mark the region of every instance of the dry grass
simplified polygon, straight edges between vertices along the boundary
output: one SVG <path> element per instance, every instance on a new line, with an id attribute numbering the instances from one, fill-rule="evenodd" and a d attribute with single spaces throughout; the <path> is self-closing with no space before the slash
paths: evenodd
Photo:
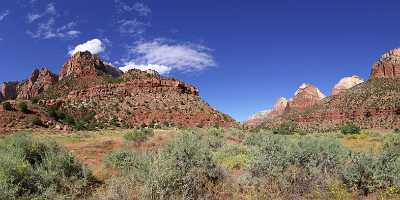
<path id="1" fill-rule="evenodd" d="M 122 129 L 120 130 L 112 130 L 90 131 L 82 131 L 70 133 L 49 131 L 36 132 L 33 134 L 37 137 L 52 139 L 66 147 L 72 153 L 82 162 L 90 168 L 98 179 L 104 180 L 115 174 L 115 171 L 111 171 L 103 166 L 103 161 L 107 155 L 115 151 L 125 149 L 143 151 L 157 151 L 175 137 L 177 132 L 176 130 L 155 130 L 154 135 L 144 142 L 139 144 L 127 144 L 123 139 L 123 135 L 132 130 Z"/>

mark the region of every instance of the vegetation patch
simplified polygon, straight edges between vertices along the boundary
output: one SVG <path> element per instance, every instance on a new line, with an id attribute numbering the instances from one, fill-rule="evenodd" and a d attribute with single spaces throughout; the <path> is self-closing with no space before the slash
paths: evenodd
<path id="1" fill-rule="evenodd" d="M 70 154 L 54 142 L 46 141 L 40 141 L 27 134 L 20 134 L 8 137 L 0 141 L 0 199 L 57 199 L 76 198 L 84 196 L 96 182 L 92 176 L 90 171 L 81 164 Z"/>

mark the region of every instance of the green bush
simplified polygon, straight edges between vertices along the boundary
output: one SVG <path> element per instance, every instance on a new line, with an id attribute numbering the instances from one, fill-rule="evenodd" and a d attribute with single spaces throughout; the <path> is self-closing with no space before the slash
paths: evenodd
<path id="1" fill-rule="evenodd" d="M 39 97 L 34 97 L 32 98 L 31 99 L 31 103 L 34 104 L 38 104 L 40 99 Z"/>
<path id="2" fill-rule="evenodd" d="M 207 130 L 207 135 L 206 139 L 207 139 L 208 146 L 214 149 L 220 148 L 223 146 L 224 142 L 224 130 L 219 128 L 211 128 Z"/>
<path id="3" fill-rule="evenodd" d="M 294 134 L 297 128 L 297 124 L 294 122 L 291 121 L 283 123 L 277 128 L 273 129 L 273 133 L 275 134 L 286 135 L 290 135 Z"/>
<path id="4" fill-rule="evenodd" d="M 30 112 L 26 103 L 24 102 L 20 102 L 18 105 L 19 110 L 24 113 L 27 114 Z"/>
<path id="5" fill-rule="evenodd" d="M 20 134 L 8 137 L 0 141 L 0 199 L 63 199 L 68 196 L 73 199 L 83 195 L 96 183 L 89 170 L 77 161 L 73 156 L 53 142 L 48 142 L 40 141 L 27 134 Z"/>
<path id="6" fill-rule="evenodd" d="M 399 128 L 395 128 L 394 131 L 394 133 L 400 133 L 400 129 Z"/>
<path id="7" fill-rule="evenodd" d="M 328 138 L 320 138 L 311 136 L 299 138 L 299 139 L 288 136 L 268 134 L 262 136 L 258 136 L 259 140 L 255 147 L 255 156 L 249 164 L 249 171 L 254 180 L 264 179 L 269 181 L 277 187 L 279 191 L 287 191 L 288 197 L 290 199 L 296 198 L 296 195 L 303 195 L 312 191 L 316 185 L 325 186 L 329 183 L 325 182 L 332 177 L 338 177 L 343 169 L 343 165 L 348 155 L 348 151 L 336 140 Z"/>
<path id="8" fill-rule="evenodd" d="M 216 161 L 226 168 L 231 170 L 236 169 L 241 169 L 245 168 L 252 159 L 252 156 L 250 152 L 244 147 L 237 145 L 223 145 L 225 146 L 215 153 L 214 152 L 214 157 Z"/>
<path id="9" fill-rule="evenodd" d="M 146 141 L 148 137 L 151 137 L 154 133 L 153 134 L 153 129 L 143 128 L 141 129 L 139 129 L 126 133 L 123 137 L 126 142 L 131 142 L 140 143 Z"/>
<path id="10" fill-rule="evenodd" d="M 39 118 L 41 117 L 35 116 L 32 118 L 31 124 L 32 122 L 32 125 L 39 126 L 44 126 L 44 125 L 41 119 Z"/>
<path id="11" fill-rule="evenodd" d="M 150 168 L 148 179 L 145 183 L 147 198 L 152 199 L 174 199 L 173 197 L 180 197 L 183 199 L 207 199 L 207 197 L 210 193 L 209 188 L 222 181 L 224 177 L 224 174 L 221 168 L 213 161 L 211 152 L 207 144 L 202 141 L 200 136 L 190 133 L 183 133 L 182 135 L 178 136 L 174 142 L 168 145 L 166 149 L 157 155 Z"/>
<path id="12" fill-rule="evenodd" d="M 5 102 L 1 104 L 3 105 L 2 106 L 4 110 L 9 111 L 13 111 L 14 110 L 12 106 L 9 102 Z"/>
<path id="13" fill-rule="evenodd" d="M 107 156 L 104 162 L 105 162 L 106 166 L 116 168 L 124 171 L 124 173 L 129 175 L 131 176 L 133 175 L 137 180 L 141 182 L 145 181 L 146 177 L 148 176 L 150 167 L 152 160 L 151 156 L 141 153 L 126 151 L 117 151 L 119 152 L 114 152 Z"/>
<path id="14" fill-rule="evenodd" d="M 65 119 L 66 115 L 66 114 L 59 109 L 59 107 L 55 106 L 53 106 L 49 108 L 47 112 L 49 116 L 50 117 L 57 121 L 60 121 Z"/>
<path id="15" fill-rule="evenodd" d="M 363 194 L 367 194 L 375 191 L 383 185 L 377 178 L 378 174 L 378 164 L 376 160 L 369 154 L 363 153 L 356 153 L 351 156 L 350 162 L 344 169 L 343 173 L 343 177 L 345 184 L 349 186 L 350 188 L 360 190 Z"/>
<path id="16" fill-rule="evenodd" d="M 357 126 L 354 124 L 350 122 L 346 123 L 341 127 L 341 133 L 346 135 L 351 134 L 351 135 L 354 134 L 360 134 L 361 129 Z"/>

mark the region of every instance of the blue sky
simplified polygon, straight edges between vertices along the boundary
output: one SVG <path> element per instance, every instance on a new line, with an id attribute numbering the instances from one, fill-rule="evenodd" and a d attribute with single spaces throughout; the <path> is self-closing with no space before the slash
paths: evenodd
<path id="1" fill-rule="evenodd" d="M 250 114 L 270 107 L 279 96 L 291 97 L 301 83 L 306 82 L 314 84 L 325 94 L 330 94 L 332 88 L 340 78 L 355 74 L 367 79 L 372 65 L 383 52 L 400 46 L 400 1 L 392 0 L 267 0 L 240 1 L 236 0 L 145 0 L 141 1 L 127 0 L 108 0 L 100 1 L 78 0 L 2 0 L 0 4 L 0 81 L 26 79 L 35 67 L 46 66 L 57 73 L 72 51 L 86 48 L 99 53 L 109 62 L 118 67 L 154 68 L 169 76 L 173 76 L 199 87 L 201 96 L 214 107 L 240 120 L 246 119 Z"/>

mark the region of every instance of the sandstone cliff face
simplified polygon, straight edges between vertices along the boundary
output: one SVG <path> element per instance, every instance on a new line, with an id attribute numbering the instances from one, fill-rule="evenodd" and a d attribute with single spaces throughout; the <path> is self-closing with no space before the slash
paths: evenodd
<path id="1" fill-rule="evenodd" d="M 386 53 L 373 65 L 372 70 L 370 76 L 370 78 L 400 78 L 400 48 L 396 48 Z"/>
<path id="2" fill-rule="evenodd" d="M 289 101 L 287 106 L 286 109 L 287 112 L 295 111 L 299 111 L 299 112 L 303 111 L 307 108 L 312 106 L 318 102 L 322 99 L 326 97 L 320 90 L 313 85 L 305 83 L 303 83 L 295 93 L 293 99 Z"/>
<path id="3" fill-rule="evenodd" d="M 254 127 L 260 125 L 264 122 L 268 120 L 270 120 L 280 116 L 284 113 L 288 103 L 287 99 L 283 97 L 280 97 L 276 102 L 272 109 L 270 109 L 258 112 L 253 115 L 246 121 L 246 125 Z"/>
<path id="4" fill-rule="evenodd" d="M 39 69 L 35 69 L 29 79 L 17 85 L 17 98 L 20 99 L 30 99 L 38 95 L 47 90 L 58 81 L 58 76 L 54 74 L 49 70 L 47 68 L 43 68 Z"/>
<path id="5" fill-rule="evenodd" d="M 72 76 L 75 78 L 79 78 L 96 76 L 101 75 L 107 75 L 115 78 L 121 76 L 123 72 L 110 65 L 105 63 L 96 55 L 93 55 L 87 51 L 85 52 L 78 52 L 71 57 L 63 66 L 59 76 L 60 80 L 61 80 L 68 76 Z"/>
<path id="6" fill-rule="evenodd" d="M 385 54 L 373 65 L 371 75 L 369 80 L 359 84 L 355 87 L 351 87 L 344 92 L 339 92 L 335 95 L 323 99 L 318 103 L 306 109 L 302 112 L 289 112 L 285 114 L 279 119 L 270 122 L 267 126 L 274 127 L 283 122 L 289 120 L 297 122 L 301 130 L 308 131 L 326 131 L 336 129 L 346 122 L 352 122 L 363 128 L 382 128 L 391 129 L 400 127 L 400 80 L 398 75 L 399 65 L 399 49 L 394 49 Z"/>
<path id="7" fill-rule="evenodd" d="M 17 87 L 19 83 L 17 82 L 4 82 L 0 87 L 1 90 L 0 91 L 2 99 L 5 100 L 15 99 L 16 98 L 18 94 L 17 93 Z"/>
<path id="8" fill-rule="evenodd" d="M 355 75 L 354 75 L 350 77 L 345 77 L 340 80 L 335 86 L 332 91 L 332 95 L 338 95 L 338 94 L 347 90 L 359 84 L 365 82 L 359 76 Z"/>

